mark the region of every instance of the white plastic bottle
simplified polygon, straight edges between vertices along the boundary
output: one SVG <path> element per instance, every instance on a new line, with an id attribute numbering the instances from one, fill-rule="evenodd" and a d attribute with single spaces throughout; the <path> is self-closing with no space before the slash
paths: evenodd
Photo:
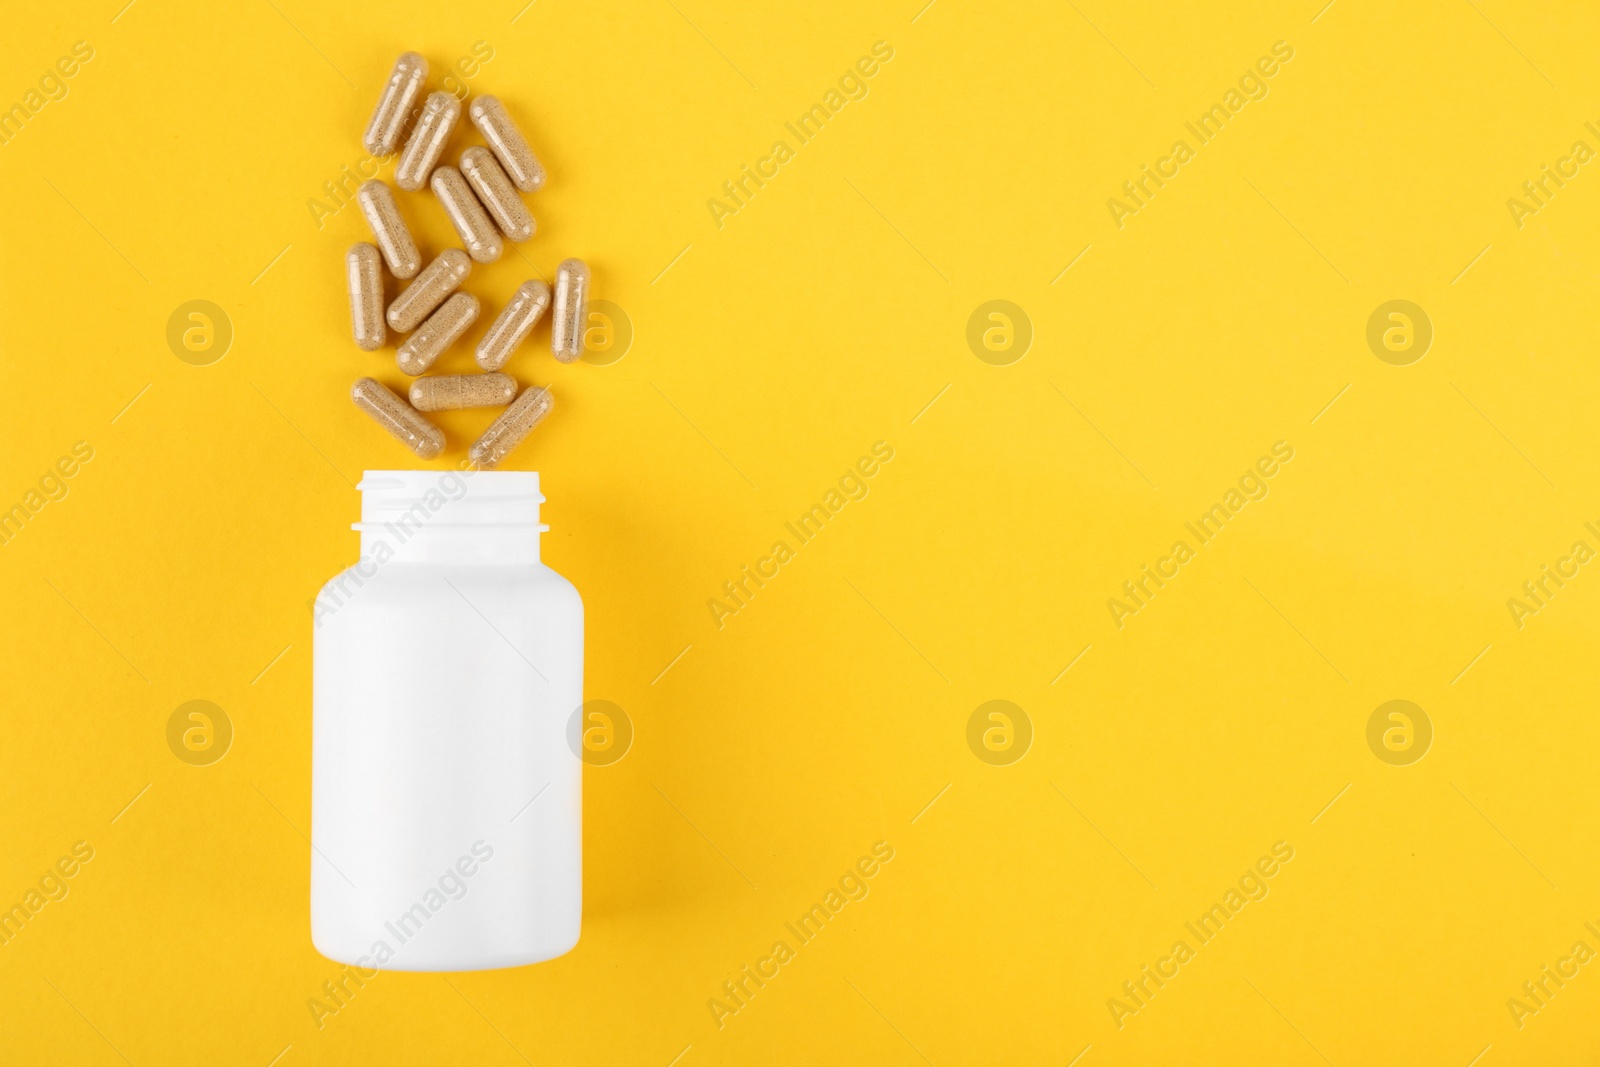
<path id="1" fill-rule="evenodd" d="M 311 908 L 313 942 L 322 955 L 363 969 L 450 971 L 518 966 L 557 957 L 576 945 L 581 919 L 581 760 L 569 743 L 567 726 L 582 702 L 582 603 L 574 586 L 540 562 L 539 475 L 531 472 L 367 471 L 362 483 L 361 560 L 322 588 L 315 605 L 314 637 Z"/>

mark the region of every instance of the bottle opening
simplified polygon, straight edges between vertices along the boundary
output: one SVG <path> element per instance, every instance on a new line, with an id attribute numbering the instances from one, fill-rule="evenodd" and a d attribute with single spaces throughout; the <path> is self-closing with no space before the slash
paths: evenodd
<path id="1" fill-rule="evenodd" d="M 397 526 L 437 528 L 482 527 L 518 528 L 541 533 L 549 528 L 540 523 L 539 507 L 543 500 L 538 472 L 490 471 L 367 470 L 357 487 L 362 495 L 361 522 L 353 525 L 354 530 L 392 529 Z"/>

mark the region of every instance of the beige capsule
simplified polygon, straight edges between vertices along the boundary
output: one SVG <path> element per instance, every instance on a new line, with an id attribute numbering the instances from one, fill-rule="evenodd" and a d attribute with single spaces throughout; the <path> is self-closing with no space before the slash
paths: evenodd
<path id="1" fill-rule="evenodd" d="M 449 92 L 437 91 L 427 97 L 418 120 L 396 166 L 395 184 L 403 190 L 419 191 L 426 185 L 434 167 L 442 156 L 447 140 L 460 119 L 461 107 L 459 99 Z"/>
<path id="2" fill-rule="evenodd" d="M 468 458 L 480 468 L 493 468 L 503 461 L 549 413 L 553 405 L 553 399 L 548 388 L 530 386 L 495 420 L 471 447 Z"/>
<path id="3" fill-rule="evenodd" d="M 386 314 L 389 326 L 399 332 L 410 332 L 457 289 L 470 273 L 473 264 L 467 254 L 459 249 L 451 248 L 441 252 L 389 306 Z"/>
<path id="4" fill-rule="evenodd" d="M 550 302 L 550 288 L 544 281 L 528 280 L 518 288 L 507 305 L 491 324 L 476 348 L 475 357 L 478 365 L 486 371 L 498 371 L 527 337 L 544 313 Z"/>
<path id="5" fill-rule="evenodd" d="M 469 107 L 469 117 L 480 132 L 517 188 L 523 192 L 536 192 L 545 182 L 545 171 L 520 130 L 512 120 L 499 99 L 491 95 L 480 95 Z"/>
<path id="6" fill-rule="evenodd" d="M 467 251 L 473 259 L 481 263 L 489 263 L 498 259 L 503 251 L 503 242 L 494 225 L 462 175 L 455 167 L 439 166 L 433 173 L 430 184 Z"/>
<path id="7" fill-rule="evenodd" d="M 397 350 L 397 363 L 402 372 L 414 376 L 422 374 L 428 370 L 443 352 L 471 326 L 479 315 L 479 301 L 474 295 L 458 292 L 437 309 Z"/>
<path id="8" fill-rule="evenodd" d="M 509 404 L 517 394 L 517 384 L 511 376 L 501 373 L 424 376 L 413 382 L 409 392 L 411 405 L 417 410 L 426 412 L 486 407 L 503 407 Z"/>
<path id="9" fill-rule="evenodd" d="M 386 83 L 363 138 L 364 147 L 374 155 L 390 155 L 398 148 L 405 122 L 422 88 L 429 69 L 426 59 L 416 52 L 407 52 L 399 56 Z"/>
<path id="10" fill-rule="evenodd" d="M 382 312 L 383 290 L 380 253 L 373 244 L 362 242 L 351 247 L 346 256 L 347 280 L 351 309 L 354 341 L 359 348 L 370 351 L 380 347 L 388 340 Z"/>
<path id="11" fill-rule="evenodd" d="M 460 170 L 495 223 L 508 240 L 518 242 L 529 240 L 536 232 L 536 223 L 512 182 L 490 152 L 481 146 L 471 146 L 463 152 L 460 161 Z"/>
<path id="12" fill-rule="evenodd" d="M 420 459 L 431 459 L 440 454 L 445 446 L 445 437 L 441 430 L 427 421 L 401 397 L 375 379 L 365 377 L 358 380 L 351 389 L 351 396 L 356 406 L 414 452 Z"/>
<path id="13" fill-rule="evenodd" d="M 590 273 L 585 263 L 577 259 L 566 259 L 558 266 L 553 303 L 551 339 L 552 352 L 558 361 L 569 364 L 583 355 Z"/>
<path id="14" fill-rule="evenodd" d="M 362 212 L 374 234 L 376 243 L 392 274 L 403 280 L 413 278 L 421 268 L 421 255 L 400 213 L 391 191 L 382 180 L 374 179 L 365 182 L 358 188 L 357 197 Z"/>

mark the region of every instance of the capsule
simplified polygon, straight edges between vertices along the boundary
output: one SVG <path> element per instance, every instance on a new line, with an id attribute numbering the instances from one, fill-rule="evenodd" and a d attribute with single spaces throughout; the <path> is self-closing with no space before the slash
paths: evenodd
<path id="1" fill-rule="evenodd" d="M 388 338 L 382 313 L 383 291 L 380 254 L 374 245 L 363 242 L 352 246 L 346 254 L 347 280 L 351 309 L 354 341 L 359 348 L 370 351 L 381 347 Z"/>
<path id="2" fill-rule="evenodd" d="M 486 407 L 506 407 L 517 394 L 517 384 L 511 376 L 501 373 L 424 376 L 413 382 L 409 392 L 411 405 L 417 410 L 426 412 Z"/>
<path id="3" fill-rule="evenodd" d="M 475 357 L 478 365 L 486 371 L 500 370 L 525 339 L 543 315 L 550 302 L 550 288 L 544 281 L 528 280 L 518 288 L 507 305 L 491 324 L 476 348 Z"/>
<path id="4" fill-rule="evenodd" d="M 472 264 L 467 254 L 459 249 L 451 248 L 440 253 L 390 305 L 386 313 L 389 326 L 399 332 L 410 332 L 455 291 L 470 273 Z"/>
<path id="5" fill-rule="evenodd" d="M 409 191 L 417 191 L 424 188 L 433 169 L 442 155 L 446 142 L 460 118 L 461 106 L 459 99 L 449 92 L 437 91 L 427 97 L 418 120 L 397 164 L 395 175 L 396 186 Z"/>
<path id="6" fill-rule="evenodd" d="M 549 414 L 553 404 L 553 399 L 548 389 L 530 386 L 497 418 L 471 447 L 468 458 L 479 468 L 494 468 Z"/>
<path id="7" fill-rule="evenodd" d="M 397 363 L 402 372 L 414 376 L 422 374 L 428 370 L 443 352 L 471 326 L 479 315 L 479 301 L 474 295 L 458 292 L 437 309 L 397 350 Z"/>
<path id="8" fill-rule="evenodd" d="M 409 448 L 421 459 L 432 459 L 441 453 L 446 442 L 442 430 L 427 421 L 401 397 L 373 378 L 365 377 L 358 380 L 351 389 L 351 396 L 356 406 Z"/>
<path id="9" fill-rule="evenodd" d="M 520 242 L 530 239 L 535 233 L 536 223 L 511 181 L 489 151 L 481 146 L 471 146 L 463 152 L 460 161 L 460 169 L 480 201 L 499 229 L 509 241 Z"/>
<path id="10" fill-rule="evenodd" d="M 583 337 L 586 324 L 590 273 L 583 261 L 576 259 L 567 259 L 558 266 L 553 301 L 551 340 L 552 352 L 557 360 L 569 364 L 581 357 L 584 349 Z"/>
<path id="11" fill-rule="evenodd" d="M 469 107 L 469 116 L 516 187 L 523 192 L 536 192 L 545 182 L 545 171 L 526 140 L 499 100 L 491 95 L 479 95 Z"/>
<path id="12" fill-rule="evenodd" d="M 391 191 L 382 180 L 374 179 L 364 182 L 358 189 L 357 196 L 362 212 L 374 234 L 376 243 L 392 274 L 403 280 L 413 278 L 421 267 L 421 256 L 400 213 Z"/>
<path id="13" fill-rule="evenodd" d="M 428 71 L 428 63 L 424 57 L 414 52 L 405 52 L 398 58 L 381 95 L 363 138 L 364 145 L 371 154 L 382 156 L 392 154 L 398 147 L 405 122 L 421 90 Z"/>
<path id="14" fill-rule="evenodd" d="M 467 251 L 473 259 L 481 263 L 489 263 L 498 259 L 503 252 L 503 244 L 499 234 L 460 172 L 453 167 L 446 165 L 437 168 L 433 173 L 430 184 Z"/>

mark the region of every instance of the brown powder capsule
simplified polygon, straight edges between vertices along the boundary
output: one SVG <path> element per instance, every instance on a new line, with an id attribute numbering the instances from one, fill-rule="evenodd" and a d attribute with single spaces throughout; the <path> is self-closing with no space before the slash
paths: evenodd
<path id="1" fill-rule="evenodd" d="M 527 337 L 542 316 L 550 301 L 550 288 L 544 281 L 530 280 L 525 282 L 516 290 L 507 306 L 494 320 L 477 346 L 475 356 L 478 365 L 486 371 L 498 371 Z"/>
<path id="2" fill-rule="evenodd" d="M 488 150 L 480 146 L 471 146 L 463 152 L 460 159 L 460 170 L 495 223 L 508 240 L 518 242 L 529 240 L 535 233 L 536 223 L 510 179 Z"/>
<path id="3" fill-rule="evenodd" d="M 460 172 L 447 165 L 438 167 L 433 173 L 430 184 L 434 193 L 439 200 L 469 255 L 479 263 L 489 263 L 498 259 L 504 250 L 500 235 Z"/>
<path id="4" fill-rule="evenodd" d="M 494 468 L 549 414 L 553 404 L 553 399 L 548 389 L 530 386 L 497 418 L 471 447 L 468 458 L 479 468 Z"/>
<path id="5" fill-rule="evenodd" d="M 421 256 L 400 213 L 391 191 L 382 180 L 373 179 L 363 183 L 358 189 L 357 198 L 362 212 L 374 234 L 376 243 L 393 275 L 402 280 L 413 278 L 421 267 Z"/>
<path id="6" fill-rule="evenodd" d="M 411 405 L 417 410 L 426 412 L 486 407 L 503 407 L 509 404 L 517 394 L 517 384 L 511 376 L 501 373 L 423 376 L 412 383 L 409 393 Z"/>
<path id="7" fill-rule="evenodd" d="M 351 247 L 346 256 L 347 280 L 351 309 L 354 341 L 360 349 L 371 351 L 380 347 L 388 340 L 382 312 L 383 288 L 380 253 L 373 244 L 362 242 Z"/>
<path id="8" fill-rule="evenodd" d="M 479 95 L 469 107 L 469 116 L 516 187 L 523 192 L 536 192 L 545 182 L 545 171 L 526 140 L 499 100 L 491 95 Z"/>
<path id="9" fill-rule="evenodd" d="M 399 145 L 404 124 L 422 87 L 428 71 L 428 64 L 425 58 L 414 52 L 407 52 L 399 56 L 386 83 L 363 138 L 364 147 L 374 155 L 388 155 L 393 153 Z"/>
<path id="10" fill-rule="evenodd" d="M 437 91 L 427 97 L 418 120 L 397 164 L 394 183 L 400 188 L 410 191 L 420 191 L 427 183 L 433 169 L 442 155 L 447 141 L 462 114 L 460 100 L 449 92 Z"/>
<path id="11" fill-rule="evenodd" d="M 437 309 L 397 350 L 397 363 L 402 372 L 414 376 L 422 374 L 428 370 L 443 352 L 471 326 L 479 315 L 479 301 L 474 295 L 458 292 Z"/>
<path id="12" fill-rule="evenodd" d="M 564 363 L 573 362 L 582 356 L 584 348 L 583 334 L 586 326 L 588 293 L 590 278 L 589 270 L 582 260 L 568 259 L 558 265 L 553 304 L 551 338 L 552 352 L 557 360 Z"/>
<path id="13" fill-rule="evenodd" d="M 465 252 L 452 248 L 440 253 L 390 305 L 387 311 L 387 323 L 398 332 L 410 332 L 455 291 L 470 273 L 472 262 Z"/>
<path id="14" fill-rule="evenodd" d="M 358 380 L 351 389 L 351 396 L 356 406 L 414 452 L 420 459 L 432 459 L 443 451 L 445 440 L 443 432 L 425 419 L 399 396 L 375 379 L 366 377 Z"/>

